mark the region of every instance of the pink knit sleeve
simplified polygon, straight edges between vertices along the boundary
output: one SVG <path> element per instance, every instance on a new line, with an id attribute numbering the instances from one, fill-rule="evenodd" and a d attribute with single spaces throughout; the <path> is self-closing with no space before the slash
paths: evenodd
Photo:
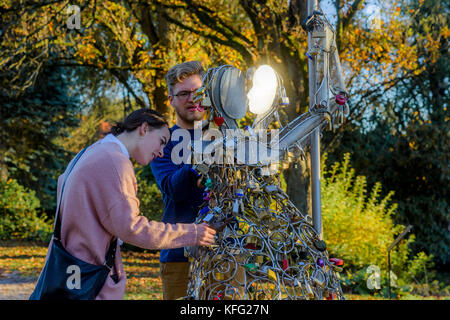
<path id="1" fill-rule="evenodd" d="M 196 245 L 197 243 L 197 226 L 193 224 L 169 224 L 161 222 L 149 221 L 146 217 L 139 215 L 139 211 L 136 199 L 128 197 L 123 197 L 122 199 L 118 199 L 109 210 L 109 213 L 102 222 L 105 228 L 112 234 L 118 237 L 123 241 L 142 248 L 151 249 L 165 249 Z"/>

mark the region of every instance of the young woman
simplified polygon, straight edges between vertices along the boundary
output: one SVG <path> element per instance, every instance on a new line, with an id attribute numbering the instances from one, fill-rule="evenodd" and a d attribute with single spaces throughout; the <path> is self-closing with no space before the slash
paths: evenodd
<path id="1" fill-rule="evenodd" d="M 114 267 L 96 298 L 97 299 L 123 299 L 126 280 L 119 249 L 122 241 L 145 249 L 164 249 L 188 246 L 213 244 L 215 231 L 205 224 L 169 224 L 151 221 L 139 214 L 139 201 L 136 196 L 137 186 L 133 165 L 129 158 L 135 159 L 140 165 L 148 165 L 154 158 L 163 156 L 163 149 L 171 137 L 167 123 L 159 113 L 149 109 L 141 109 L 131 113 L 125 120 L 112 128 L 110 134 L 87 148 L 76 163 L 66 181 L 60 205 L 61 229 L 61 242 L 66 250 L 74 256 L 91 264 L 102 265 L 105 261 L 105 255 L 113 238 L 118 238 Z M 65 173 L 58 179 L 58 200 L 60 197 L 61 187 L 65 177 Z"/>

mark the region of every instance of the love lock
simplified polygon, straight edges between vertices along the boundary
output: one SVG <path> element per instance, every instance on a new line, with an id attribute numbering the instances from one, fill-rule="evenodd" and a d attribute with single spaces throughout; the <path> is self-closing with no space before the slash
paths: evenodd
<path id="1" fill-rule="evenodd" d="M 194 164 L 192 167 L 192 169 L 196 171 L 197 173 L 205 175 L 209 172 L 209 166 L 203 163 L 199 164 Z"/>
<path id="2" fill-rule="evenodd" d="M 211 107 L 212 105 L 211 100 L 208 94 L 206 93 L 203 98 L 203 100 L 201 100 L 201 105 L 204 107 Z"/>
<path id="3" fill-rule="evenodd" d="M 348 99 L 344 96 L 346 95 L 341 94 L 337 94 L 335 97 L 335 102 L 339 105 L 341 106 L 345 104 L 347 100 Z"/>
<path id="4" fill-rule="evenodd" d="M 314 245 L 318 251 L 322 252 L 326 250 L 326 245 L 325 241 L 321 240 L 316 240 L 315 242 L 314 240 Z"/>
<path id="5" fill-rule="evenodd" d="M 309 50 L 308 50 L 307 54 L 312 57 L 314 57 L 320 54 L 321 50 L 322 49 L 318 46 L 314 46 Z"/>

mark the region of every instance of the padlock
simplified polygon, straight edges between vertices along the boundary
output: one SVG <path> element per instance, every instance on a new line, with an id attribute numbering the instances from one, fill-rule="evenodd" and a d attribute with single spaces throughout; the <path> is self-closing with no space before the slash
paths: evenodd
<path id="1" fill-rule="evenodd" d="M 235 191 L 235 195 L 238 197 L 243 197 L 244 195 L 244 191 L 242 189 L 238 189 Z"/>
<path id="2" fill-rule="evenodd" d="M 324 262 L 323 259 L 319 258 L 317 260 L 317 264 L 319 267 L 323 267 L 324 266 Z"/>
<path id="3" fill-rule="evenodd" d="M 265 191 L 270 194 L 272 194 L 276 192 L 278 192 L 278 186 L 274 185 L 269 185 L 265 187 Z"/>
<path id="4" fill-rule="evenodd" d="M 231 250 L 229 251 L 231 255 L 238 255 L 242 252 L 238 249 L 234 248 L 233 249 L 229 249 Z"/>
<path id="5" fill-rule="evenodd" d="M 209 201 L 209 206 L 212 207 L 217 207 L 217 200 L 215 198 L 211 198 Z"/>
<path id="6" fill-rule="evenodd" d="M 313 280 L 315 285 L 320 287 L 324 287 L 325 283 L 326 282 L 322 279 L 316 278 L 318 277 L 314 277 L 314 279 Z"/>
<path id="7" fill-rule="evenodd" d="M 267 268 L 267 274 L 268 278 L 276 282 L 278 281 L 278 279 L 277 275 L 273 270 L 269 268 L 268 270 Z"/>
<path id="8" fill-rule="evenodd" d="M 312 46 L 307 52 L 307 56 L 311 59 L 312 59 L 316 56 L 320 54 L 321 50 L 322 49 L 318 46 Z"/>
<path id="9" fill-rule="evenodd" d="M 255 272 L 258 268 L 258 266 L 257 265 L 252 263 L 247 263 L 249 264 L 245 264 L 244 266 L 247 271 L 251 272 Z"/>
<path id="10" fill-rule="evenodd" d="M 288 267 L 288 261 L 286 257 L 285 259 L 283 259 L 282 263 L 283 267 L 282 268 L 284 272 Z"/>
<path id="11" fill-rule="evenodd" d="M 309 298 L 314 298 L 314 293 L 309 283 L 307 281 L 305 284 L 306 296 Z"/>
<path id="12" fill-rule="evenodd" d="M 335 294 L 332 292 L 330 293 L 329 294 L 327 298 L 326 296 L 326 300 L 335 300 L 336 298 Z"/>
<path id="13" fill-rule="evenodd" d="M 206 223 L 212 223 L 214 218 L 215 218 L 215 215 L 211 213 L 207 214 L 205 218 L 204 217 L 202 221 Z"/>
<path id="14" fill-rule="evenodd" d="M 260 191 L 259 185 L 256 181 L 252 180 L 249 180 L 247 184 L 247 188 L 250 189 L 251 192 L 255 192 L 256 193 Z"/>
<path id="15" fill-rule="evenodd" d="M 206 179 L 205 186 L 205 187 L 210 188 L 213 186 L 212 180 L 210 178 Z"/>
<path id="16" fill-rule="evenodd" d="M 203 208 L 199 211 L 199 214 L 200 216 L 209 212 L 210 210 L 209 206 L 207 206 Z"/>
<path id="17" fill-rule="evenodd" d="M 204 182 L 205 184 L 206 180 L 206 177 L 203 176 L 201 177 L 197 180 L 197 186 L 200 188 L 205 188 Z"/>
<path id="18" fill-rule="evenodd" d="M 244 203 L 241 198 L 240 200 L 239 198 L 239 204 L 241 212 L 244 212 L 245 210 Z"/>
<path id="19" fill-rule="evenodd" d="M 281 103 L 279 104 L 284 105 L 289 105 L 290 103 L 289 98 L 286 96 L 282 96 L 281 99 Z"/>
<path id="20" fill-rule="evenodd" d="M 203 260 L 202 262 L 204 266 L 208 266 L 209 265 L 210 257 L 209 255 L 205 255 L 203 256 Z"/>
<path id="21" fill-rule="evenodd" d="M 232 211 L 235 215 L 239 214 L 240 206 L 239 199 L 235 199 L 235 201 L 233 203 Z"/>
<path id="22" fill-rule="evenodd" d="M 205 192 L 204 195 L 203 199 L 204 201 L 208 201 L 212 199 L 211 198 L 212 191 L 208 192 Z"/>
<path id="23" fill-rule="evenodd" d="M 335 100 L 337 104 L 341 106 L 345 104 L 347 100 L 347 99 L 344 94 L 338 94 L 335 96 Z"/>
<path id="24" fill-rule="evenodd" d="M 295 156 L 293 152 L 289 151 L 287 151 L 285 156 L 287 160 L 287 161 L 291 162 L 295 160 Z"/>
<path id="25" fill-rule="evenodd" d="M 269 219 L 268 224 L 269 228 L 273 230 L 278 228 L 279 226 L 279 221 L 276 219 L 271 219 L 273 218 Z"/>
<path id="26" fill-rule="evenodd" d="M 256 209 L 255 212 L 257 218 L 259 219 L 263 219 L 265 215 L 265 210 L 261 209 L 255 208 Z"/>
<path id="27" fill-rule="evenodd" d="M 315 242 L 314 240 L 314 245 L 318 251 L 322 252 L 326 250 L 326 245 L 325 241 L 321 240 L 316 240 Z"/>
<path id="28" fill-rule="evenodd" d="M 329 258 L 329 261 L 336 266 L 342 266 L 344 262 L 342 259 L 334 258 Z"/>
<path id="29" fill-rule="evenodd" d="M 311 37 L 314 38 L 325 38 L 326 36 L 326 32 L 321 30 L 313 30 L 311 34 Z"/>
<path id="30" fill-rule="evenodd" d="M 308 255 L 309 254 L 305 251 L 299 251 L 298 256 L 299 259 L 302 260 L 306 260 Z"/>
<path id="31" fill-rule="evenodd" d="M 213 120 L 215 124 L 219 127 L 223 124 L 225 120 L 224 117 L 214 117 L 214 120 Z"/>
<path id="32" fill-rule="evenodd" d="M 201 100 L 201 105 L 206 108 L 207 107 L 211 107 L 212 105 L 211 100 L 208 94 L 204 94 L 206 95 L 204 96 L 202 102 Z"/>
<path id="33" fill-rule="evenodd" d="M 192 166 L 192 170 L 193 169 L 199 173 L 205 175 L 209 172 L 209 166 L 203 163 L 199 164 L 195 164 Z"/>
<path id="34" fill-rule="evenodd" d="M 224 273 L 219 272 L 215 272 L 214 275 L 214 276 L 216 280 L 220 281 L 224 280 Z"/>
<path id="35" fill-rule="evenodd" d="M 251 243 L 256 244 L 257 242 L 257 237 L 252 235 L 247 235 L 246 239 L 245 237 L 245 242 L 247 243 Z"/>

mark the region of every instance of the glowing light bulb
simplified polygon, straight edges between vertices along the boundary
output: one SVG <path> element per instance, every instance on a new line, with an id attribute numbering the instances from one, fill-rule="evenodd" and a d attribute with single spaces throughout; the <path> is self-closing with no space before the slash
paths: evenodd
<path id="1" fill-rule="evenodd" d="M 276 95 L 277 85 L 277 77 L 275 72 L 271 66 L 265 65 L 260 65 L 255 72 L 253 78 L 253 86 L 250 90 L 247 95 L 249 104 L 249 109 L 252 113 L 257 114 L 262 114 L 268 111 L 271 107 L 274 101 Z"/>

